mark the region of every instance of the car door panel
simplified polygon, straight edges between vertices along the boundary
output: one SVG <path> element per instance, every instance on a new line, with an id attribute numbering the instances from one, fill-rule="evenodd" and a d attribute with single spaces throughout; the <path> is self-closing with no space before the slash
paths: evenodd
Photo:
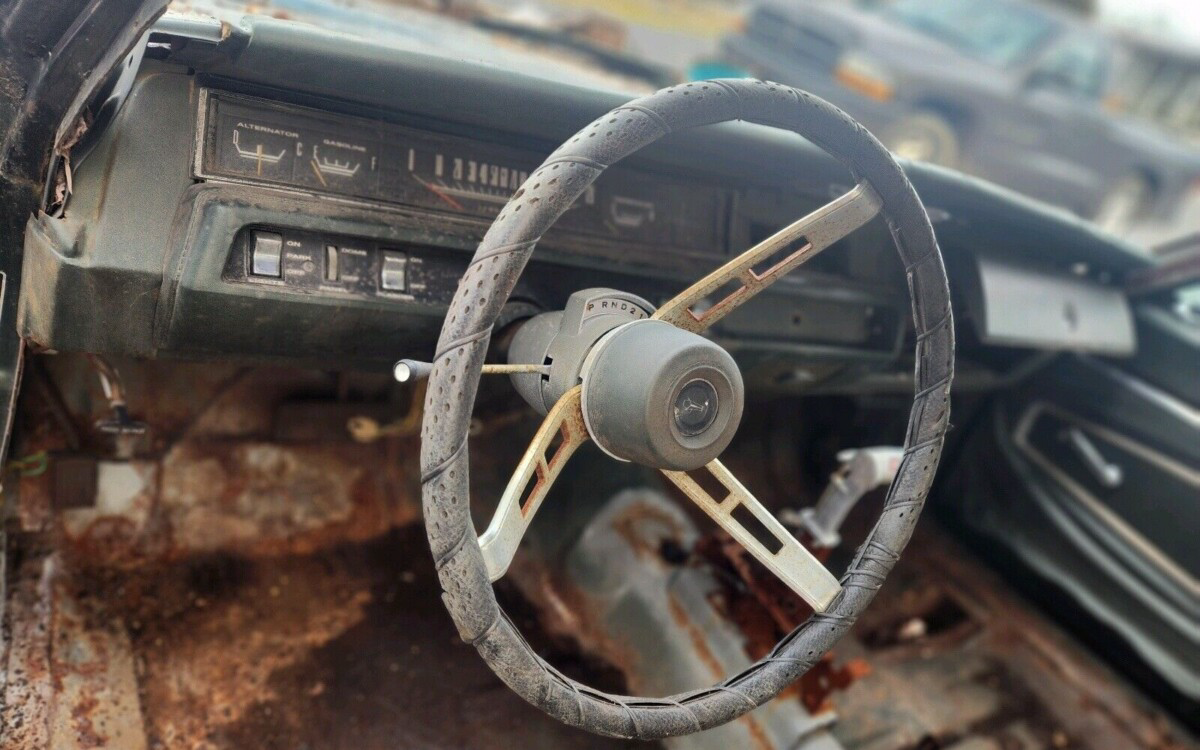
<path id="1" fill-rule="evenodd" d="M 1133 357 L 1104 359 L 1082 354 L 1064 354 L 1013 391 L 1000 395 L 964 441 L 964 453 L 942 489 L 948 506 L 964 524 L 1028 566 L 1042 583 L 1064 592 L 1092 618 L 1119 633 L 1143 663 L 1185 700 L 1200 702 L 1200 545 L 1196 544 L 1200 518 L 1200 401 L 1195 397 L 1200 348 L 1190 327 L 1172 325 L 1162 304 L 1146 302 L 1134 306 L 1140 347 Z"/>

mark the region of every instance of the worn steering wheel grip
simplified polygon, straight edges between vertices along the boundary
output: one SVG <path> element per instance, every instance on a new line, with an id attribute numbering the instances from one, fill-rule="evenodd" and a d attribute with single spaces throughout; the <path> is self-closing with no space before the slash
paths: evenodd
<path id="1" fill-rule="evenodd" d="M 809 669 L 840 639 L 870 602 L 907 543 L 932 483 L 948 422 L 954 343 L 947 277 L 927 213 L 900 166 L 872 135 L 836 107 L 807 93 L 772 82 L 732 79 L 683 84 L 632 101 L 595 120 L 550 155 L 506 205 L 481 243 L 447 312 L 427 390 L 421 450 L 424 517 L 446 605 L 463 639 L 472 644 L 497 675 L 521 697 L 561 721 L 602 735 L 649 740 L 700 731 L 728 722 L 767 702 Z M 467 432 L 492 326 L 540 237 L 606 167 L 663 136 L 687 128 L 738 119 L 797 132 L 843 163 L 857 180 L 866 180 L 880 197 L 885 218 L 907 271 L 917 338 L 914 400 L 906 434 L 904 457 L 877 522 L 841 580 L 842 590 L 825 612 L 814 615 L 746 671 L 709 688 L 658 699 L 604 694 L 563 676 L 532 650 L 499 606 L 489 581 L 469 511 Z"/>

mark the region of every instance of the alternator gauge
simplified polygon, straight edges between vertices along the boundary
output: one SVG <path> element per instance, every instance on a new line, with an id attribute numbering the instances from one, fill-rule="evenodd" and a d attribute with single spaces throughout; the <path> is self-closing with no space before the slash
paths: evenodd
<path id="1" fill-rule="evenodd" d="M 230 115 L 222 118 L 219 129 L 221 140 L 218 151 L 218 159 L 222 169 L 234 174 L 289 183 L 293 177 L 296 157 L 301 143 L 300 132 L 285 126 Z"/>

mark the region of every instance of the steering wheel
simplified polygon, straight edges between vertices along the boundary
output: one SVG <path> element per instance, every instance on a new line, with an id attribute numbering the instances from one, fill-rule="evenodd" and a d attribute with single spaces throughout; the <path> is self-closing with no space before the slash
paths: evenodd
<path id="1" fill-rule="evenodd" d="M 678 85 L 629 102 L 594 121 L 552 153 L 513 196 L 484 237 L 449 306 L 430 373 L 422 427 L 421 462 L 426 529 L 447 608 L 460 634 L 511 689 L 558 720 L 602 735 L 649 740 L 700 731 L 728 722 L 768 701 L 813 666 L 849 629 L 871 600 L 908 542 L 933 480 L 947 425 L 955 345 L 948 282 L 927 212 L 899 165 L 874 137 L 840 110 L 806 92 L 764 81 L 724 79 Z M 483 537 L 476 536 L 468 505 L 468 428 L 492 328 L 540 237 L 608 166 L 671 132 L 736 119 L 795 131 L 846 165 L 857 183 L 853 189 L 723 265 L 656 310 L 628 295 L 605 298 L 618 309 L 629 302 L 628 319 L 594 339 L 549 409 Z M 748 670 L 708 689 L 655 698 L 609 695 L 565 677 L 532 650 L 497 603 L 491 582 L 503 574 L 533 514 L 574 450 L 590 438 L 612 456 L 654 466 L 814 608 L 814 614 Z M 732 437 L 741 414 L 742 382 L 732 358 L 700 333 L 812 256 L 877 216 L 883 215 L 906 270 L 916 333 L 915 390 L 902 461 L 877 522 L 840 580 L 831 576 L 716 458 Z M 707 471 L 723 489 L 714 497 L 688 472 Z M 597 306 L 584 298 L 577 303 L 578 324 Z M 801 247 L 777 262 L 771 257 L 802 237 Z M 703 301 L 732 283 L 734 289 L 706 308 Z"/>

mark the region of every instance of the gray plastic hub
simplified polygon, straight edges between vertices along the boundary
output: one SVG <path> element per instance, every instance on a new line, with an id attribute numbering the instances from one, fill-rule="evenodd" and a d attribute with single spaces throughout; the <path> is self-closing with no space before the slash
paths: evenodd
<path id="1" fill-rule="evenodd" d="M 743 411 L 744 395 L 743 380 L 732 357 L 718 345 L 698 335 L 654 319 L 629 323 L 612 331 L 598 343 L 584 366 L 582 408 L 590 436 L 604 451 L 617 458 L 657 468 L 680 471 L 694 470 L 716 459 L 734 437 Z"/>

